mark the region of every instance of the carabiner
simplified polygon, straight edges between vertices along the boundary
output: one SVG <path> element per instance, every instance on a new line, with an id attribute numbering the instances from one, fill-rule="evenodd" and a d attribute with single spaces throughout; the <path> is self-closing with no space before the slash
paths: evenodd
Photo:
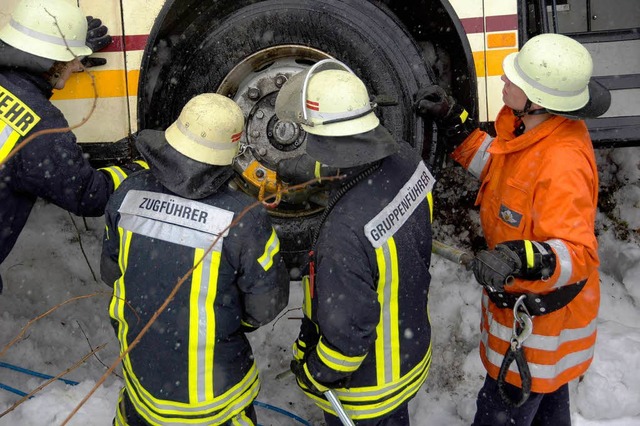
<path id="1" fill-rule="evenodd" d="M 513 311 L 514 315 L 514 320 L 512 329 L 511 344 L 512 350 L 519 349 L 523 343 L 532 333 L 533 328 L 532 319 L 524 303 L 525 295 L 519 297 L 514 305 Z"/>

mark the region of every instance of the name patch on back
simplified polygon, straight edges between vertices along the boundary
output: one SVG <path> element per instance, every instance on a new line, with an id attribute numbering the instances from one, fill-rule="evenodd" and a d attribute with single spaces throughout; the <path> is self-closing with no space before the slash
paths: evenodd
<path id="1" fill-rule="evenodd" d="M 182 245 L 198 248 L 208 248 L 218 236 L 225 237 L 230 232 L 228 228 L 232 221 L 234 216 L 233 212 L 203 203 L 167 194 L 136 190 L 131 190 L 126 195 L 118 211 L 121 215 L 119 226 L 136 233 Z"/>
<path id="2" fill-rule="evenodd" d="M 365 225 L 364 230 L 366 236 L 375 249 L 381 246 L 398 231 L 424 199 L 434 186 L 435 180 L 425 164 L 421 161 L 412 176 L 388 205 L 370 221 Z M 428 222 L 428 216 L 423 219 Z"/>

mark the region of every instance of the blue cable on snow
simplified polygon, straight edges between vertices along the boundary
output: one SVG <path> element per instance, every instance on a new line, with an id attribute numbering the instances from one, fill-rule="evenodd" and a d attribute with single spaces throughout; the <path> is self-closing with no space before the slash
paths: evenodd
<path id="1" fill-rule="evenodd" d="M 311 423 L 294 414 L 283 409 L 269 404 L 254 400 L 253 405 L 270 410 L 289 417 L 306 426 L 311 426 Z M 26 374 L 45 379 L 51 379 L 55 377 L 11 364 L 3 362 L 0 362 L 0 367 L 9 369 Z M 7 385 L 0 383 L 0 389 L 3 389 L 23 397 L 28 395 L 27 393 Z M 70 385 L 74 386 L 80 383 L 75 381 L 59 378 L 56 380 L 60 380 Z"/>

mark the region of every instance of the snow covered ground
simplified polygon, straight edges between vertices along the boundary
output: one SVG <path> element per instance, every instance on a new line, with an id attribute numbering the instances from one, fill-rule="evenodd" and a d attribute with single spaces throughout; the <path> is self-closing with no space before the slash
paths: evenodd
<path id="1" fill-rule="evenodd" d="M 54 206 L 39 202 L 10 257 L 3 264 L 1 270 L 5 288 L 0 297 L 0 362 L 55 376 L 71 367 L 96 348 L 106 345 L 64 377 L 80 384 L 74 386 L 55 381 L 26 402 L 14 407 L 20 396 L 6 389 L 0 389 L 0 426 L 11 425 L 42 426 L 61 425 L 80 401 L 88 395 L 117 356 L 118 346 L 108 316 L 109 288 L 99 281 L 99 260 L 103 223 L 101 218 L 82 220 Z M 578 426 L 640 426 L 640 254 L 640 148 L 599 152 L 603 185 L 619 182 L 609 193 L 614 203 L 613 219 L 600 212 L 598 219 L 601 264 L 602 300 L 599 319 L 599 334 L 594 362 L 581 382 L 572 384 L 572 407 L 574 424 Z M 433 361 L 427 382 L 410 405 L 413 425 L 469 425 L 475 411 L 475 397 L 485 375 L 478 356 L 480 290 L 471 273 L 444 259 L 433 256 L 430 308 L 434 331 Z M 300 316 L 301 295 L 299 282 L 293 282 L 289 307 L 279 318 L 250 336 L 263 381 L 257 412 L 260 425 L 282 425 L 321 424 L 322 414 L 298 391 L 291 376 L 275 379 L 278 374 L 288 369 L 291 343 L 296 337 Z M 111 426 L 117 396 L 123 380 L 115 374 L 110 374 L 67 425 Z M 40 386 L 45 380 L 0 366 L 0 384 L 28 393 Z M 70 301 L 37 321 L 29 322 L 65 301 Z M 442 242 L 460 244 L 457 239 Z"/>

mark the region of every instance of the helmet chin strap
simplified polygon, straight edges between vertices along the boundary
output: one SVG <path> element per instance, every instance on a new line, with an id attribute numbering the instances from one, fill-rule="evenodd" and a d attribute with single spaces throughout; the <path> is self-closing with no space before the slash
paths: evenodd
<path id="1" fill-rule="evenodd" d="M 525 103 L 524 108 L 521 110 L 513 110 L 514 115 L 519 118 L 524 116 L 527 115 L 538 115 L 547 113 L 548 111 L 544 108 L 537 109 L 533 110 L 531 109 L 532 105 L 532 104 L 531 100 L 527 99 Z"/>

